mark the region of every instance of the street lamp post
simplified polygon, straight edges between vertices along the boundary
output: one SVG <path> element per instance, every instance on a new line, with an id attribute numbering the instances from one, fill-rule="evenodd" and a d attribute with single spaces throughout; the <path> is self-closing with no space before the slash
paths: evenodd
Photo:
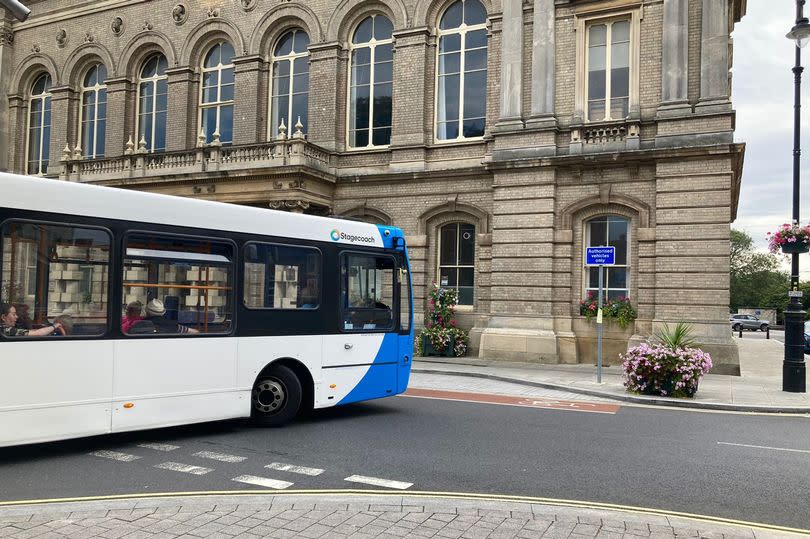
<path id="1" fill-rule="evenodd" d="M 806 392 L 806 366 L 804 360 L 804 312 L 800 304 L 799 277 L 799 253 L 792 253 L 790 302 L 785 314 L 785 352 L 783 366 L 783 391 L 802 393 Z M 803 14 L 805 0 L 796 0 L 796 24 L 786 36 L 796 42 L 795 55 L 795 65 L 792 70 L 794 74 L 794 129 L 792 218 L 794 225 L 799 223 L 800 193 L 800 158 L 801 154 L 800 143 L 801 79 L 803 69 L 801 62 L 801 50 L 810 40 L 810 24 Z"/>

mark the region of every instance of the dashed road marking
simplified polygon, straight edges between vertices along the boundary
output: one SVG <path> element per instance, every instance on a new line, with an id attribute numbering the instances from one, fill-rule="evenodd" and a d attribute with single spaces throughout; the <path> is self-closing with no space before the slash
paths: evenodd
<path id="1" fill-rule="evenodd" d="M 802 453 L 810 453 L 810 450 L 806 450 L 765 446 L 742 444 L 737 443 L 721 442 L 717 441 L 718 445 L 724 445 L 741 447 L 750 448 L 780 451 Z"/>
<path id="2" fill-rule="evenodd" d="M 157 468 L 198 475 L 203 475 L 213 471 L 213 469 L 174 462 L 167 462 L 153 466 Z"/>
<path id="3" fill-rule="evenodd" d="M 357 475 L 353 475 L 344 479 L 344 480 L 349 482 L 362 483 L 377 486 L 395 489 L 403 490 L 407 489 L 413 485 L 413 483 L 404 482 Z"/>
<path id="4" fill-rule="evenodd" d="M 293 485 L 294 483 L 279 480 L 249 475 L 243 475 L 232 479 L 232 481 L 270 488 L 275 489 L 285 489 Z"/>
<path id="5" fill-rule="evenodd" d="M 100 450 L 89 453 L 90 455 L 125 462 L 131 462 L 138 459 L 142 458 L 142 457 L 130 454 L 113 451 L 105 450 Z"/>
<path id="6" fill-rule="evenodd" d="M 142 444 L 138 444 L 138 447 L 156 450 L 159 451 L 167 452 L 179 449 L 180 446 L 173 445 L 169 444 L 155 443 L 144 443 Z"/>
<path id="7" fill-rule="evenodd" d="M 275 462 L 265 466 L 265 468 L 276 470 L 311 476 L 316 476 L 321 474 L 325 471 L 323 469 L 311 468 Z"/>
<path id="8" fill-rule="evenodd" d="M 247 460 L 247 457 L 226 454 L 207 451 L 202 451 L 193 454 L 193 456 L 225 462 L 232 463 L 238 463 Z"/>

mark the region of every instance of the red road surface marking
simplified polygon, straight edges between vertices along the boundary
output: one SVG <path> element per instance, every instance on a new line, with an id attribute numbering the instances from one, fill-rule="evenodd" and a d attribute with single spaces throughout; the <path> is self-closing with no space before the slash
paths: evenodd
<path id="1" fill-rule="evenodd" d="M 407 397 L 427 398 L 504 405 L 585 412 L 614 414 L 620 409 L 620 405 L 614 404 L 596 403 L 577 401 L 568 401 L 542 397 L 524 397 L 451 391 L 414 388 L 409 388 L 403 395 Z"/>

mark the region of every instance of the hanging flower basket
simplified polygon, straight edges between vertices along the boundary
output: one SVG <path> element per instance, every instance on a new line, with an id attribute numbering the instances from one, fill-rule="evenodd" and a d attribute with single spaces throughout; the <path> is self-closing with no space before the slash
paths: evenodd
<path id="1" fill-rule="evenodd" d="M 770 251 L 775 254 L 781 252 L 785 254 L 802 253 L 807 253 L 810 249 L 810 225 L 802 227 L 797 224 L 791 224 L 785 223 L 774 233 L 767 233 L 768 246 Z"/>

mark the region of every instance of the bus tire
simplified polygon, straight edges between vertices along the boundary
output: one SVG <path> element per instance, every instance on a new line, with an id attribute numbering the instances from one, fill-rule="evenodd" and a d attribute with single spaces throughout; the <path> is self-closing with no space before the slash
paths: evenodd
<path id="1" fill-rule="evenodd" d="M 294 372 L 285 366 L 277 365 L 262 373 L 257 380 L 251 392 L 251 419 L 257 424 L 263 426 L 276 427 L 284 425 L 296 416 L 301 406 L 302 392 L 301 384 Z"/>

